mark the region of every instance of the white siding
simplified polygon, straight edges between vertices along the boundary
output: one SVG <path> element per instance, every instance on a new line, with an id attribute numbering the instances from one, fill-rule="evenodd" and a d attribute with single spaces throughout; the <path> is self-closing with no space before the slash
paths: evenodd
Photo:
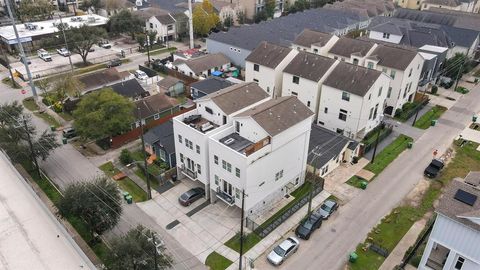
<path id="1" fill-rule="evenodd" d="M 396 44 L 399 44 L 402 38 L 402 36 L 400 35 L 396 35 L 390 34 L 388 38 L 384 37 L 384 33 L 375 31 L 370 31 L 369 34 L 369 38 L 372 39 L 388 42 Z"/>

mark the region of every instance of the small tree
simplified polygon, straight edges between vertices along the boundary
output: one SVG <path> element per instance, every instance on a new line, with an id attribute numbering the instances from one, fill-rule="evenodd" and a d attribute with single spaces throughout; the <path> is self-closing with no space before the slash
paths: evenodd
<path id="1" fill-rule="evenodd" d="M 266 0 L 265 3 L 265 8 L 266 16 L 269 18 L 273 18 L 275 10 L 276 4 L 276 0 Z"/>
<path id="2" fill-rule="evenodd" d="M 97 140 L 120 134 L 131 129 L 131 125 L 134 121 L 134 117 L 133 112 L 134 106 L 132 102 L 126 98 L 107 88 L 102 90 L 91 93 L 83 97 L 77 106 L 77 109 L 72 113 L 75 120 L 74 125 L 79 135 L 83 137 Z"/>
<path id="3" fill-rule="evenodd" d="M 245 17 L 246 19 L 245 11 L 243 10 L 238 10 L 237 13 L 237 23 L 242 25 L 243 24 L 245 23 Z"/>
<path id="4" fill-rule="evenodd" d="M 150 47 L 151 46 L 156 42 L 157 36 L 157 32 L 155 31 L 148 31 L 147 34 Z"/>
<path id="5" fill-rule="evenodd" d="M 133 160 L 132 155 L 131 157 L 131 152 L 127 149 L 123 149 L 121 152 L 119 159 L 120 159 L 121 163 L 125 165 L 130 164 Z"/>
<path id="6" fill-rule="evenodd" d="M 256 13 L 254 19 L 255 23 L 260 23 L 258 22 L 264 21 L 268 19 L 267 15 L 265 11 L 261 11 Z"/>
<path id="7" fill-rule="evenodd" d="M 202 36 L 209 34 L 210 30 L 216 27 L 220 21 L 219 17 L 214 11 L 213 5 L 207 0 L 206 0 L 200 5 L 196 6 L 193 12 L 193 24 L 194 32 Z"/>
<path id="8" fill-rule="evenodd" d="M 137 43 L 138 43 L 141 48 L 144 48 L 146 44 L 146 39 L 144 35 L 137 35 L 136 38 Z"/>
<path id="9" fill-rule="evenodd" d="M 69 47 L 73 52 L 78 53 L 81 57 L 85 65 L 87 65 L 87 57 L 89 52 L 93 45 L 99 42 L 107 36 L 105 29 L 98 27 L 94 27 L 88 26 L 84 24 L 78 28 L 70 28 L 66 33 L 67 38 Z"/>
<path id="10" fill-rule="evenodd" d="M 170 257 L 166 254 L 165 249 L 160 243 L 160 241 L 154 232 L 139 225 L 137 227 L 127 232 L 127 234 L 122 237 L 114 239 L 111 243 L 111 248 L 108 253 L 105 262 L 108 270 L 141 270 L 162 269 L 166 269 L 170 268 L 172 261 Z"/>
<path id="11" fill-rule="evenodd" d="M 82 182 L 69 185 L 65 191 L 58 205 L 59 212 L 64 218 L 73 217 L 80 218 L 86 222 L 92 238 L 95 239 L 95 234 L 101 235 L 105 232 L 113 228 L 118 222 L 122 213 L 121 200 L 121 196 L 116 183 L 104 177 L 88 182 Z"/>
<path id="12" fill-rule="evenodd" d="M 63 99 L 67 97 L 67 95 L 72 96 L 80 96 L 81 90 L 83 89 L 84 85 L 83 83 L 79 81 L 77 77 L 73 76 L 70 72 L 59 79 L 55 81 L 54 81 L 52 89 L 56 94 L 57 92 L 57 96 L 62 97 L 61 103 L 62 102 L 63 104 Z"/>
<path id="13" fill-rule="evenodd" d="M 123 9 L 118 13 L 111 16 L 108 23 L 111 31 L 118 34 L 127 33 L 131 36 L 132 40 L 135 40 L 135 33 L 141 32 L 144 26 L 144 22 L 140 18 L 139 16 L 134 14 L 129 10 Z"/>

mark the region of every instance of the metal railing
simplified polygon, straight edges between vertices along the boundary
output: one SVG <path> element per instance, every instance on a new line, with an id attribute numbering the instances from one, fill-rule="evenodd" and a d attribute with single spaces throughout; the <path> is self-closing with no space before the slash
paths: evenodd
<path id="1" fill-rule="evenodd" d="M 186 165 L 182 164 L 181 169 L 182 173 L 183 173 L 192 179 L 195 180 L 197 179 L 197 172 L 195 172 L 190 169 L 184 166 Z"/>
<path id="2" fill-rule="evenodd" d="M 226 203 L 230 205 L 233 205 L 235 203 L 235 199 L 234 196 L 232 196 L 224 192 L 219 188 L 221 187 L 217 187 L 216 194 L 216 196 Z"/>

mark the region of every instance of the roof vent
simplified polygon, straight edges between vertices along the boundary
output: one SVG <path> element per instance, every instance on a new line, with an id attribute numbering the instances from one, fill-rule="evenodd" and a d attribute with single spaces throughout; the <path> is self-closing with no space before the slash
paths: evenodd
<path id="1" fill-rule="evenodd" d="M 232 144 L 235 140 L 234 138 L 231 138 L 227 139 L 224 143 L 224 144 L 228 145 Z"/>
<path id="2" fill-rule="evenodd" d="M 455 194 L 454 198 L 459 201 L 468 205 L 473 206 L 475 203 L 477 199 L 477 196 L 461 189 L 458 189 L 456 193 Z"/>

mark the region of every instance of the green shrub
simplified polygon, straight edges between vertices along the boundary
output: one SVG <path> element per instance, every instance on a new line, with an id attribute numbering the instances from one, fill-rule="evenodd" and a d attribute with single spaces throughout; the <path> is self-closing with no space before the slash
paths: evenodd
<path id="1" fill-rule="evenodd" d="M 123 149 L 121 152 L 119 159 L 120 159 L 121 163 L 125 165 L 130 164 L 133 160 L 132 156 L 129 150 L 127 149 Z"/>
<path id="2" fill-rule="evenodd" d="M 438 88 L 435 84 L 433 87 L 432 85 L 431 92 L 432 94 L 436 94 L 438 90 Z"/>

